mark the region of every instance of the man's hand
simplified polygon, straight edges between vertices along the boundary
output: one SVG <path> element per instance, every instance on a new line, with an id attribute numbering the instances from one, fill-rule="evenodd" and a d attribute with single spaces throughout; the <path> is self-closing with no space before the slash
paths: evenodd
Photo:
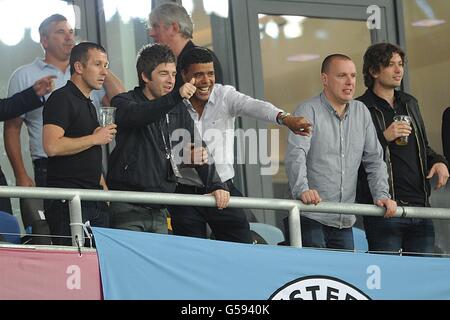
<path id="1" fill-rule="evenodd" d="M 193 96 L 197 89 L 195 86 L 195 78 L 193 78 L 189 81 L 191 82 L 187 82 L 182 86 L 180 87 L 179 92 L 182 98 L 185 99 L 189 99 Z"/>
<path id="2" fill-rule="evenodd" d="M 35 181 L 30 177 L 26 174 L 15 177 L 17 178 L 16 179 L 16 186 L 27 187 L 35 187 Z"/>
<path id="3" fill-rule="evenodd" d="M 375 202 L 375 203 L 377 206 L 386 208 L 386 211 L 384 217 L 387 218 L 393 217 L 395 215 L 397 208 L 397 203 L 394 201 L 390 199 L 386 198 L 387 199 L 380 199 Z"/>
<path id="4" fill-rule="evenodd" d="M 400 137 L 405 136 L 409 136 L 411 133 L 411 126 L 406 122 L 402 122 L 394 121 L 383 133 L 386 140 L 386 141 L 391 142 Z"/>
<path id="5" fill-rule="evenodd" d="M 117 132 L 116 128 L 117 126 L 116 124 L 112 124 L 105 127 L 98 127 L 94 130 L 93 135 L 92 134 L 94 140 L 93 143 L 95 145 L 104 145 L 110 143 L 114 137 Z"/>
<path id="6" fill-rule="evenodd" d="M 208 162 L 208 153 L 206 149 L 207 148 L 201 147 L 195 148 L 195 144 L 191 143 L 188 143 L 183 149 L 183 165 L 188 167 L 192 167 L 207 164 Z"/>
<path id="7" fill-rule="evenodd" d="M 192 144 L 191 147 L 191 163 L 195 165 L 203 165 L 207 163 L 208 161 L 208 153 L 206 149 L 207 148 L 202 147 L 198 148 L 194 148 L 194 144 Z"/>
<path id="8" fill-rule="evenodd" d="M 312 127 L 311 124 L 306 118 L 302 117 L 295 116 L 289 115 L 283 119 L 283 124 L 287 126 L 293 133 L 304 136 L 309 136 L 311 132 Z"/>
<path id="9" fill-rule="evenodd" d="M 306 190 L 301 194 L 300 199 L 304 204 L 312 204 L 316 205 L 321 202 L 321 199 L 317 190 Z"/>
<path id="10" fill-rule="evenodd" d="M 216 205 L 219 210 L 221 210 L 227 207 L 230 199 L 230 195 L 229 191 L 218 189 L 209 194 L 214 196 L 216 201 Z"/>
<path id="11" fill-rule="evenodd" d="M 51 75 L 42 78 L 36 81 L 33 86 L 33 90 L 34 90 L 37 96 L 41 97 L 53 91 L 54 87 L 54 82 L 53 80 L 57 77 L 53 75 Z"/>
<path id="12" fill-rule="evenodd" d="M 433 177 L 436 173 L 438 176 L 438 182 L 436 186 L 435 185 L 435 190 L 439 189 L 444 186 L 445 186 L 448 180 L 449 176 L 449 172 L 447 166 L 443 163 L 435 163 L 432 167 L 427 177 L 425 178 L 429 179 Z"/>

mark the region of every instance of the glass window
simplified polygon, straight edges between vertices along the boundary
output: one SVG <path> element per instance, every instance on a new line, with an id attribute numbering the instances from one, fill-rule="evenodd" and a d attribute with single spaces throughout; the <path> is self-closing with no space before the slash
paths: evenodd
<path id="1" fill-rule="evenodd" d="M 414 1 L 403 1 L 405 24 L 407 67 L 409 77 L 410 93 L 418 99 L 422 115 L 424 119 L 430 144 L 435 151 L 442 153 L 441 130 L 441 121 L 444 108 L 450 106 L 450 44 L 449 40 L 450 30 L 450 1 L 434 0 L 416 0 Z"/>
<path id="2" fill-rule="evenodd" d="M 211 25 L 211 15 L 215 15 L 222 18 L 228 18 L 228 0 L 182 0 L 182 4 L 183 6 L 191 16 L 194 23 L 194 27 L 193 42 L 197 45 L 209 48 L 214 51 Z"/>
<path id="3" fill-rule="evenodd" d="M 80 11 L 79 7 L 71 5 L 67 1 L 55 0 L 43 0 L 39 1 L 19 0 L 2 0 L 0 3 L 0 55 L 2 59 L 0 78 L 0 97 L 4 98 L 7 94 L 8 82 L 11 75 L 15 70 L 22 65 L 30 63 L 37 57 L 43 57 L 43 51 L 40 44 L 38 28 L 41 22 L 50 15 L 58 13 L 64 15 L 74 28 L 80 29 Z M 4 149 L 3 134 L 3 122 L 0 122 L 0 151 L 1 155 L 0 160 L 1 167 L 7 179 L 8 185 L 15 185 L 15 179 L 8 159 Z M 29 150 L 28 135 L 23 125 L 21 137 L 22 153 L 25 165 L 29 175 L 33 178 L 33 172 Z M 19 214 L 19 203 L 17 199 L 12 200 L 13 211 L 15 215 Z"/>
<path id="4" fill-rule="evenodd" d="M 299 16 L 284 16 L 259 14 L 261 54 L 263 69 L 265 99 L 289 112 L 294 112 L 300 103 L 319 94 L 322 89 L 320 74 L 321 63 L 326 56 L 333 53 L 343 53 L 352 58 L 356 66 L 358 76 L 355 97 L 361 95 L 365 89 L 362 74 L 362 58 L 364 52 L 371 42 L 370 33 L 366 26 L 365 21 L 358 21 L 314 18 Z M 284 127 L 280 127 L 270 123 L 267 128 L 279 130 L 279 150 L 271 153 L 272 163 L 279 163 L 279 170 L 272 176 L 274 198 L 289 198 L 288 181 L 285 171 L 284 162 L 288 129 Z"/>
<path id="5" fill-rule="evenodd" d="M 448 40 L 450 33 L 450 2 L 439 0 L 417 0 L 413 1 L 403 1 L 404 23 L 406 43 L 407 66 L 409 82 L 409 92 L 418 99 L 425 125 L 430 145 L 436 152 L 442 154 L 441 125 L 443 111 L 450 105 L 450 44 Z M 437 253 L 450 253 L 450 247 L 450 220 L 434 220 L 435 232 L 435 248 Z M 432 207 L 450 208 L 449 186 L 445 190 L 432 191 L 431 202 Z"/>
<path id="6" fill-rule="evenodd" d="M 152 4 L 151 0 L 135 0 L 131 6 L 128 1 L 104 0 L 102 2 L 103 9 L 99 12 L 104 12 L 104 16 L 106 25 L 106 42 L 102 42 L 108 52 L 108 58 L 110 62 L 110 68 L 123 83 L 127 91 L 138 85 L 138 80 L 135 66 L 137 53 L 142 46 L 152 41 L 148 38 L 147 26 L 148 16 L 151 11 Z"/>

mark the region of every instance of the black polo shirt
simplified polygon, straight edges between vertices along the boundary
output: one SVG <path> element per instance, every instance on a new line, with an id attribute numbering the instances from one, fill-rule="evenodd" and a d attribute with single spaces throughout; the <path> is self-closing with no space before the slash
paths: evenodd
<path id="1" fill-rule="evenodd" d="M 394 141 L 389 144 L 390 154 L 392 166 L 395 195 L 395 200 L 401 200 L 415 204 L 425 204 L 425 193 L 420 165 L 417 141 L 415 137 L 414 127 L 412 127 L 412 131 L 408 139 L 408 144 L 404 146 L 397 145 Z M 386 128 L 390 126 L 395 115 L 408 115 L 405 105 L 400 100 L 395 92 L 394 108 L 391 107 L 389 103 L 372 92 L 376 104 L 382 112 L 384 117 Z"/>
<path id="2" fill-rule="evenodd" d="M 85 97 L 75 84 L 69 80 L 65 86 L 53 92 L 48 99 L 44 106 L 43 113 L 43 125 L 52 124 L 60 127 L 65 130 L 64 137 L 77 138 L 89 135 L 99 126 L 96 110 L 90 99 Z M 100 189 L 100 180 L 102 169 L 102 153 L 101 146 L 97 145 L 76 154 L 67 156 L 57 156 L 48 158 L 47 180 L 47 186 L 52 187 L 95 189 Z"/>

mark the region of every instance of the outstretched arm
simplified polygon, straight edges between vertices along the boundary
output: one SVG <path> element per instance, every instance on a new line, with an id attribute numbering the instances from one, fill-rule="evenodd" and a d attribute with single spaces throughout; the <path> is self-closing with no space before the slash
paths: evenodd
<path id="1" fill-rule="evenodd" d="M 42 97 L 47 94 L 51 92 L 53 87 L 53 80 L 56 76 L 47 76 L 36 81 L 35 84 L 31 87 L 15 94 L 9 98 L 3 99 L 0 100 L 0 121 L 10 120 L 20 115 L 40 107 L 42 106 L 44 101 Z"/>

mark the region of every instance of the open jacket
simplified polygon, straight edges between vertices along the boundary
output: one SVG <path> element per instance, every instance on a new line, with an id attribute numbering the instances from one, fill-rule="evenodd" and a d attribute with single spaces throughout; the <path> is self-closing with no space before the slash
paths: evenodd
<path id="1" fill-rule="evenodd" d="M 166 156 L 166 148 L 169 144 L 168 137 L 174 130 L 185 128 L 190 132 L 191 137 L 194 137 L 193 131 L 195 126 L 177 90 L 155 100 L 148 100 L 143 93 L 141 88 L 137 87 L 133 90 L 115 96 L 111 101 L 111 105 L 117 108 L 116 115 L 117 132 L 116 145 L 110 156 L 107 178 L 108 187 L 112 190 L 121 190 L 171 193 L 175 191 L 176 185 L 176 180 L 169 160 Z M 214 165 L 209 164 L 195 167 L 208 192 L 218 189 L 228 190 L 227 185 L 221 182 Z M 168 114 L 169 124 L 165 121 Z"/>
<path id="2" fill-rule="evenodd" d="M 436 153 L 429 145 L 423 120 L 420 113 L 417 99 L 410 95 L 398 90 L 398 96 L 400 100 L 406 107 L 407 113 L 412 119 L 412 123 L 419 152 L 419 160 L 421 173 L 423 181 L 423 186 L 426 197 L 426 206 L 430 206 L 429 199 L 431 193 L 431 189 L 429 181 L 426 177 L 429 171 L 434 164 L 440 162 L 449 165 L 444 157 Z M 389 176 L 389 180 L 390 192 L 393 200 L 397 200 L 394 185 L 391 160 L 390 155 L 390 143 L 385 138 L 383 133 L 386 129 L 384 117 L 382 112 L 377 106 L 370 91 L 366 90 L 364 94 L 356 99 L 366 104 L 370 112 L 377 132 L 378 138 L 384 150 L 384 158 L 386 163 Z M 356 202 L 363 203 L 372 204 L 373 200 L 369 189 L 365 172 L 362 165 L 359 169 Z"/>

